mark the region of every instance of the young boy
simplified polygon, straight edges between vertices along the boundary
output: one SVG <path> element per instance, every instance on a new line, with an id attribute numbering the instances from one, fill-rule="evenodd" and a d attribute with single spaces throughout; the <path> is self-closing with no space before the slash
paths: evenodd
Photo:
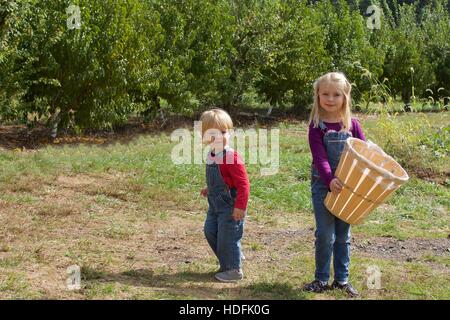
<path id="1" fill-rule="evenodd" d="M 220 269 L 214 278 L 223 282 L 233 282 L 243 279 L 241 264 L 242 257 L 241 246 L 241 241 L 243 234 L 244 219 L 246 212 L 250 189 L 249 182 L 244 164 L 239 154 L 228 146 L 230 136 L 229 132 L 234 126 L 228 113 L 221 109 L 212 109 L 203 113 L 200 119 L 202 123 L 202 141 L 211 147 L 207 157 L 206 166 L 206 177 L 207 187 L 201 190 L 201 194 L 208 199 L 209 206 L 204 227 L 204 232 L 207 240 L 219 261 Z"/>

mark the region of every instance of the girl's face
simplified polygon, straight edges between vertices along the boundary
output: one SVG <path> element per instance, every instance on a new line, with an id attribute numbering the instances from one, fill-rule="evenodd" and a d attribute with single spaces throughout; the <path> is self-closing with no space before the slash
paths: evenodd
<path id="1" fill-rule="evenodd" d="M 319 96 L 320 107 L 330 116 L 336 116 L 340 115 L 340 113 L 343 107 L 344 101 L 344 96 L 342 92 L 337 84 L 332 83 L 330 84 L 324 84 L 320 85 L 318 94 Z"/>

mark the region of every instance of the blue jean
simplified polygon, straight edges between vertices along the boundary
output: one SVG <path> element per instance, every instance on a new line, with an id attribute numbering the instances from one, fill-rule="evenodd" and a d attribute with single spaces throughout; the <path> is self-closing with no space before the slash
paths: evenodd
<path id="1" fill-rule="evenodd" d="M 204 226 L 204 233 L 207 241 L 217 257 L 220 263 L 220 267 L 223 271 L 234 269 L 239 269 L 241 266 L 241 241 L 243 233 L 244 220 L 235 221 L 232 216 L 234 200 L 230 195 L 230 191 L 224 191 L 208 195 L 209 208 L 207 214 Z"/>
<path id="2" fill-rule="evenodd" d="M 321 281 L 328 282 L 330 275 L 330 269 L 331 257 L 333 254 L 334 280 L 341 282 L 347 282 L 349 274 L 350 252 L 350 225 L 336 217 L 328 211 L 324 204 L 324 200 L 327 194 L 328 190 L 327 186 L 321 181 L 319 177 L 313 175 L 311 189 L 316 224 L 315 239 L 315 260 L 316 264 L 315 279 Z"/>

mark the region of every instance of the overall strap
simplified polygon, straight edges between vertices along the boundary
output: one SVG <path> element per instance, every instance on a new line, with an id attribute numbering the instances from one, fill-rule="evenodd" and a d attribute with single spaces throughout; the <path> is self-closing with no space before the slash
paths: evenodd
<path id="1" fill-rule="evenodd" d="M 224 150 L 223 148 L 222 155 L 222 164 L 226 164 L 226 160 L 227 148 L 225 148 Z M 212 154 L 214 157 L 217 155 L 211 152 L 211 156 Z"/>
<path id="2" fill-rule="evenodd" d="M 212 188 L 216 188 L 223 189 L 223 188 L 228 189 L 228 187 L 223 179 L 222 175 L 221 174 L 219 165 L 220 164 L 215 161 L 210 162 L 212 163 L 207 163 L 206 170 L 207 179 L 209 183 L 208 187 Z M 224 164 L 226 160 L 226 155 L 224 151 L 224 154 L 218 159 L 222 158 L 223 162 Z"/>
<path id="3" fill-rule="evenodd" d="M 319 120 L 319 127 L 325 134 L 328 130 L 328 129 L 327 127 L 322 120 Z"/>

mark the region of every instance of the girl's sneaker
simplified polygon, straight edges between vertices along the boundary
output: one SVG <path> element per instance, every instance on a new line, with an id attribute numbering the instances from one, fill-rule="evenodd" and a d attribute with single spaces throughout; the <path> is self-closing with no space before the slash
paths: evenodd
<path id="1" fill-rule="evenodd" d="M 355 297 L 359 295 L 358 291 L 348 282 L 344 284 L 342 284 L 335 280 L 336 281 L 333 281 L 331 288 L 333 289 L 337 289 L 342 290 L 352 297 Z"/>
<path id="2" fill-rule="evenodd" d="M 223 272 L 217 273 L 215 276 L 216 279 L 222 282 L 235 282 L 243 279 L 243 273 L 241 269 L 231 269 L 233 270 L 228 270 Z"/>
<path id="3" fill-rule="evenodd" d="M 330 289 L 328 285 L 328 283 L 318 280 L 314 280 L 313 282 L 306 284 L 303 288 L 304 291 L 314 292 L 317 293 L 321 293 L 325 291 Z"/>

